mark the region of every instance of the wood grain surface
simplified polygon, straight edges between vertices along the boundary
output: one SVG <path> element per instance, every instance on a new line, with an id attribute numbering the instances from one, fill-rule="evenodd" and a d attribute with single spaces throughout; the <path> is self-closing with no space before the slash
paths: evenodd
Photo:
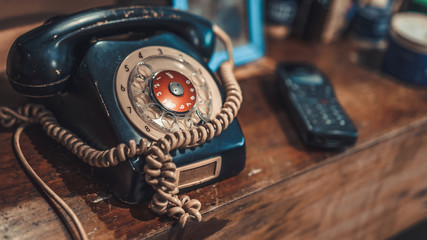
<path id="1" fill-rule="evenodd" d="M 344 238 L 371 239 L 385 238 L 427 217 L 427 102 L 427 89 L 404 84 L 358 63 L 364 53 L 345 40 L 329 45 L 314 45 L 290 39 L 283 41 L 269 40 L 267 47 L 267 57 L 260 61 L 235 69 L 243 90 L 244 102 L 238 118 L 242 126 L 247 145 L 247 163 L 245 169 L 240 175 L 189 193 L 191 197 L 198 198 L 202 203 L 203 222 L 199 224 L 190 224 L 183 230 L 178 229 L 170 219 L 156 216 L 144 205 L 129 205 L 122 203 L 109 193 L 92 169 L 84 164 L 65 149 L 44 135 L 38 126 L 27 128 L 22 138 L 23 150 L 37 173 L 76 211 L 91 239 L 133 239 L 140 238 L 165 239 L 221 239 L 225 238 L 264 239 L 340 239 Z M 300 141 L 279 98 L 273 69 L 276 62 L 286 60 L 313 62 L 328 75 L 335 88 L 339 100 L 359 130 L 359 139 L 355 146 L 339 152 L 319 151 L 305 148 Z M 43 198 L 42 193 L 28 178 L 17 161 L 11 147 L 11 130 L 1 129 L 0 137 L 0 239 L 65 239 L 71 236 L 56 213 Z M 3 71 L 0 75 L 0 105 L 18 106 L 28 100 L 13 92 Z M 8 35 L 18 35 L 22 29 Z"/>

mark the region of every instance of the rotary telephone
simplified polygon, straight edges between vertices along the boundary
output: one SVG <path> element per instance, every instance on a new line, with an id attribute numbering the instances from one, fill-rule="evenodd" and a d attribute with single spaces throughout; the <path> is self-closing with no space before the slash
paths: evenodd
<path id="1" fill-rule="evenodd" d="M 41 124 L 49 136 L 62 144 L 84 161 L 95 167 L 106 180 L 109 190 L 126 203 L 138 203 L 153 197 L 150 207 L 156 212 L 178 218 L 182 226 L 189 217 L 200 219 L 200 204 L 186 197 L 180 199 L 176 196 L 179 190 L 193 189 L 238 174 L 245 166 L 245 143 L 241 129 L 235 117 L 240 106 L 241 98 L 240 89 L 232 74 L 232 58 L 223 64 L 220 82 L 206 65 L 214 50 L 216 35 L 223 40 L 231 55 L 229 40 L 222 30 L 203 18 L 170 8 L 156 8 L 137 6 L 96 8 L 71 15 L 50 19 L 41 26 L 19 37 L 11 47 L 7 62 L 7 74 L 11 84 L 16 91 L 32 98 L 34 102 L 43 103 L 53 114 L 39 106 L 27 106 L 17 112 Z"/>

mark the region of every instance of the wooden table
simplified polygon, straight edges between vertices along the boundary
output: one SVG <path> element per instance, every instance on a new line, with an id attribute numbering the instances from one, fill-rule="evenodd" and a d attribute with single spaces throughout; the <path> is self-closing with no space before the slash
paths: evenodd
<path id="1" fill-rule="evenodd" d="M 316 45 L 294 40 L 269 40 L 267 48 L 266 58 L 235 70 L 243 88 L 244 103 L 238 117 L 247 142 L 247 159 L 246 168 L 240 175 L 189 193 L 191 197 L 198 198 L 202 203 L 203 223 L 191 224 L 181 231 L 169 218 L 157 218 L 145 205 L 125 205 L 110 194 L 91 168 L 81 162 L 64 148 L 44 135 L 39 127 L 32 127 L 25 131 L 22 140 L 24 152 L 37 173 L 75 210 L 91 239 L 122 239 L 126 238 L 173 239 L 349 239 L 383 239 L 427 217 L 427 89 L 404 84 L 357 64 L 360 55 L 353 45 L 346 41 L 342 41 L 328 45 Z M 335 88 L 340 102 L 353 120 L 359 131 L 359 138 L 355 146 L 339 152 L 309 150 L 301 144 L 278 95 L 274 73 L 274 63 L 283 60 L 302 60 L 314 63 L 329 76 Z M 43 198 L 41 192 L 28 178 L 17 161 L 11 147 L 11 130 L 0 130 L 0 239 L 55 239 L 70 238 L 70 235 L 57 215 Z M 0 105 L 17 106 L 26 100 L 15 94 L 8 85 L 4 71 L 4 58 L 11 41 L 26 29 L 20 29 L 2 34 L 8 40 L 1 46 Z"/>

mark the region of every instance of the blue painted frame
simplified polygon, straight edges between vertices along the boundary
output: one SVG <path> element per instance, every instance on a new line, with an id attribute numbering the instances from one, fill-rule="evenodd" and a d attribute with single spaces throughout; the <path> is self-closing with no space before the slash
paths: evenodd
<path id="1" fill-rule="evenodd" d="M 245 45 L 239 46 L 234 48 L 233 51 L 234 56 L 236 65 L 242 65 L 251 61 L 261 58 L 265 54 L 264 45 L 263 22 L 263 0 L 247 0 L 248 18 L 249 42 Z M 224 61 L 227 57 L 225 50 L 220 52 L 216 52 L 211 59 L 209 66 L 212 70 L 216 71 L 222 61 Z M 173 6 L 179 9 L 188 10 L 188 4 L 187 0 L 173 0 Z"/>

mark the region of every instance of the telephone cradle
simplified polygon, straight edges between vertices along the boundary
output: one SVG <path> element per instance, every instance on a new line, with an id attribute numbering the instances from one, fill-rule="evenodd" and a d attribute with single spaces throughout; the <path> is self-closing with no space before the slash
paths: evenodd
<path id="1" fill-rule="evenodd" d="M 177 194 L 176 187 L 184 191 L 200 187 L 238 174 L 245 166 L 245 142 L 241 128 L 235 116 L 240 105 L 241 95 L 237 82 L 228 80 L 223 76 L 230 73 L 223 70 L 221 82 L 206 65 L 214 50 L 216 36 L 220 30 L 205 19 L 171 8 L 155 8 L 138 6 L 96 8 L 71 15 L 54 18 L 37 28 L 19 37 L 10 49 L 7 64 L 7 74 L 13 89 L 31 98 L 32 102 L 41 103 L 54 114 L 58 122 L 93 148 L 105 151 L 103 155 L 91 156 L 82 155 L 92 165 L 100 167 L 96 169 L 106 182 L 109 190 L 125 203 L 139 203 L 152 197 L 156 198 L 156 191 L 170 191 L 173 196 Z M 120 152 L 116 150 L 106 153 L 108 149 L 133 140 L 147 145 L 147 151 L 140 155 L 134 154 L 130 157 L 121 157 L 118 164 L 107 163 L 108 167 L 99 162 L 110 153 L 117 159 Z M 160 149 L 172 157 L 160 163 L 158 169 L 151 169 L 152 159 L 159 160 L 154 149 Z M 163 174 L 166 168 L 175 173 L 172 177 L 160 175 L 156 172 Z M 172 145 L 171 150 L 164 144 L 166 140 Z"/>

